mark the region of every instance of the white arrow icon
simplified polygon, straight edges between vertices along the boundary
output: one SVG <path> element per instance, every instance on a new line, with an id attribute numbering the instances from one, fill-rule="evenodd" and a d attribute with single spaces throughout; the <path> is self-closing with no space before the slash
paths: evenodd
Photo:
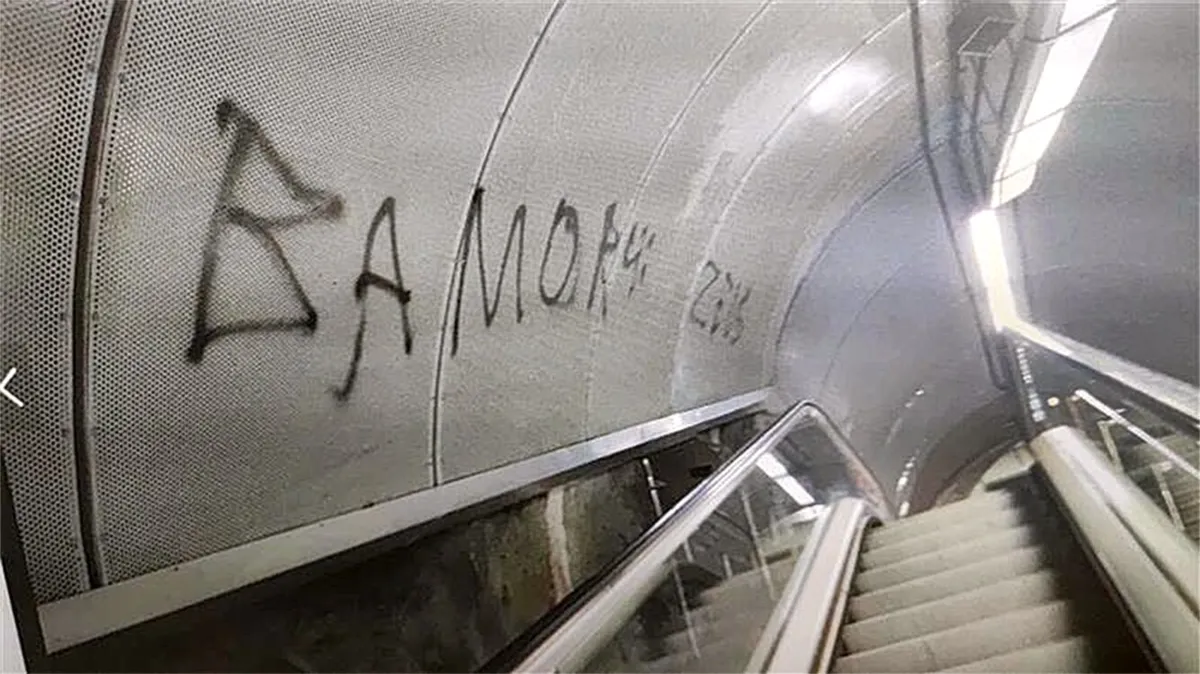
<path id="1" fill-rule="evenodd" d="M 2 381 L 0 381 L 0 393 L 11 401 L 18 407 L 24 407 L 24 403 L 12 393 L 5 388 L 14 377 L 17 369 L 15 367 L 8 370 Z"/>

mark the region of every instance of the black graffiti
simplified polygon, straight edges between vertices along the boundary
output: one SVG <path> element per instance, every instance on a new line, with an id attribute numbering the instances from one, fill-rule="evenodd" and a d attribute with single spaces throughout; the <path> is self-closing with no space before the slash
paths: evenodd
<path id="1" fill-rule="evenodd" d="M 215 107 L 218 130 L 223 134 L 232 128 L 233 136 L 214 208 L 210 218 L 197 291 L 191 342 L 187 351 L 188 360 L 195 363 L 202 362 L 207 346 L 220 337 L 240 333 L 294 331 L 311 334 L 317 329 L 318 315 L 284 251 L 271 232 L 311 222 L 337 220 L 343 210 L 340 196 L 304 184 L 275 148 L 256 121 L 229 99 L 224 99 Z M 221 237 L 226 227 L 238 227 L 252 235 L 277 263 L 304 315 L 291 319 L 246 319 L 213 326 L 208 320 L 213 280 L 219 258 L 218 250 Z M 255 214 L 233 203 L 235 190 L 253 150 L 258 151 L 293 199 L 307 208 L 299 214 L 271 217 Z"/>
<path id="2" fill-rule="evenodd" d="M 575 301 L 578 279 L 576 269 L 580 240 L 578 211 L 567 203 L 565 199 L 560 199 L 544 248 L 539 277 L 539 292 L 544 304 L 551 307 L 556 305 L 571 306 Z M 545 283 L 547 266 L 560 225 L 563 231 L 571 235 L 571 252 L 569 261 L 558 288 L 552 296 L 547 292 Z M 561 299 L 569 280 L 571 284 L 571 291 L 565 301 Z"/>
<path id="3" fill-rule="evenodd" d="M 522 288 L 526 205 L 519 205 L 514 214 L 493 295 L 487 283 L 482 242 L 483 218 L 483 188 L 477 188 L 474 193 L 459 247 L 454 278 L 454 303 L 450 355 L 456 355 L 461 333 L 462 298 L 469 266 L 472 241 L 475 247 L 483 301 L 485 327 L 490 328 L 497 314 L 506 273 L 513 256 L 513 240 L 517 239 L 515 294 L 517 323 L 524 317 Z M 606 319 L 608 312 L 608 284 L 617 270 L 630 276 L 625 297 L 631 296 L 637 287 L 645 282 L 648 267 L 647 254 L 654 245 L 656 236 L 648 226 L 631 225 L 621 253 L 622 232 L 616 223 L 617 202 L 612 202 L 606 207 L 586 307 L 589 312 L 599 307 L 600 316 Z M 578 209 L 562 197 L 558 202 L 544 245 L 538 279 L 539 294 L 544 306 L 565 309 L 574 305 L 578 289 L 581 239 L 581 219 Z M 551 258 L 565 244 L 571 251 L 560 277 L 556 267 L 550 263 Z"/>
<path id="4" fill-rule="evenodd" d="M 524 243 L 526 208 L 523 203 L 514 212 L 495 288 L 495 295 L 490 303 L 487 283 L 482 241 L 484 188 L 478 186 L 474 191 L 464 227 L 456 263 L 457 269 L 456 277 L 457 287 L 451 338 L 451 355 L 456 355 L 459 342 L 460 320 L 463 292 L 470 253 L 472 232 L 474 232 L 477 251 L 478 270 L 483 304 L 485 327 L 491 326 L 498 311 L 503 287 L 504 278 L 508 268 L 514 237 L 517 237 L 517 257 L 515 277 L 516 295 L 516 320 L 519 324 L 523 318 L 522 294 L 521 289 Z"/>
<path id="5" fill-rule="evenodd" d="M 647 265 L 642 259 L 643 254 L 648 252 L 653 246 L 656 236 L 646 225 L 642 227 L 639 236 L 638 229 L 639 225 L 635 222 L 630 227 L 622 253 L 621 264 L 622 269 L 634 269 L 630 274 L 627 296 L 631 296 L 637 286 L 644 283 L 647 270 Z M 637 241 L 637 249 L 634 248 L 635 240 Z"/>
<path id="6" fill-rule="evenodd" d="M 614 201 L 606 208 L 603 227 L 590 289 L 587 307 L 590 312 L 596 298 L 597 284 L 600 280 L 601 312 L 603 317 L 607 317 L 607 287 L 608 281 L 606 260 L 609 255 L 616 251 L 620 243 L 620 234 L 613 222 L 617 205 Z"/>
<path id="7" fill-rule="evenodd" d="M 693 300 L 689 309 L 689 321 L 707 331 L 710 336 L 721 339 L 732 345 L 737 343 L 745 330 L 744 309 L 750 297 L 752 289 L 749 285 L 736 280 L 730 272 L 721 270 L 717 264 L 710 260 L 702 267 L 701 274 L 707 277 Z"/>
<path id="8" fill-rule="evenodd" d="M 389 196 L 382 202 L 371 223 L 366 239 L 361 270 L 354 286 L 354 298 L 360 309 L 359 318 L 350 365 L 342 385 L 333 389 L 332 394 L 339 400 L 346 400 L 354 388 L 363 351 L 363 343 L 367 320 L 367 306 L 365 300 L 369 289 L 374 288 L 384 291 L 397 300 L 401 315 L 405 354 L 411 354 L 413 345 L 413 333 L 410 322 L 408 307 L 411 300 L 411 292 L 405 288 L 401 275 L 399 249 L 396 230 L 395 199 Z M 372 271 L 371 260 L 377 234 L 386 217 L 388 224 L 388 235 L 390 239 L 391 267 L 392 278 L 381 276 Z"/>

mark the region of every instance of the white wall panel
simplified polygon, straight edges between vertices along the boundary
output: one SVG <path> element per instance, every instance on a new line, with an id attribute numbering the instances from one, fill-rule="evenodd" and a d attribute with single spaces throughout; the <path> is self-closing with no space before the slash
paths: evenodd
<path id="1" fill-rule="evenodd" d="M 305 3 L 297 5 L 138 2 L 121 37 L 94 231 L 84 244 L 88 269 L 86 379 L 78 393 L 92 423 L 82 442 L 92 460 L 102 570 L 110 583 L 472 474 L 763 385 L 774 377 L 776 341 L 798 282 L 809 275 L 826 239 L 875 189 L 912 157 L 918 142 L 908 19 L 904 3 L 596 3 L 522 4 Z M 866 402 L 851 395 L 877 365 L 868 334 L 903 320 L 879 297 L 909 297 L 935 282 L 901 254 L 885 251 L 815 280 L 803 299 L 830 316 L 830 325 L 804 324 L 804 335 L 847 334 L 845 352 L 824 342 L 798 356 L 809 379 L 788 389 L 812 391 L 874 451 L 890 452 L 888 421 L 851 418 L 850 405 L 902 406 L 892 390 Z M 946 100 L 945 28 L 950 6 L 929 3 L 923 8 L 930 103 L 936 117 Z M 59 417 L 70 413 L 69 381 L 59 377 L 50 393 Z M 849 237 L 848 248 L 909 240 L 891 228 L 877 237 Z M 912 333 L 956 329 L 961 307 Z M 64 271 L 52 281 L 64 298 L 72 273 Z M 25 312 L 22 324 L 48 328 L 50 320 Z M 73 61 L 64 76 L 87 78 L 85 63 Z M 865 308 L 862 315 L 836 313 L 842 300 Z M 906 393 L 923 374 L 896 376 Z M 74 256 L 70 237 L 55 244 Z"/>
<path id="2" fill-rule="evenodd" d="M 135 4 L 116 94 L 104 183 L 106 204 L 95 236 L 90 369 L 97 485 L 105 565 L 110 580 L 124 578 L 429 486 L 429 405 L 446 271 L 453 261 L 454 237 L 499 112 L 549 9 L 545 5 L 314 3 L 291 7 L 260 3 L 148 3 Z M 409 353 L 400 296 L 373 285 L 360 305 L 355 295 L 370 226 L 388 199 L 394 199 L 394 220 L 385 212 L 377 232 L 370 269 L 393 282 L 392 231 L 408 302 Z M 198 295 L 210 291 L 207 330 L 273 322 L 290 325 L 287 330 L 256 330 L 196 341 Z M 347 383 L 362 315 L 367 317 L 356 381 L 343 400 L 334 393 Z M 317 315 L 315 329 L 296 329 L 308 319 L 303 297 Z M 297 285 L 289 284 L 284 259 L 294 269 Z M 204 281 L 206 259 L 213 275 Z"/>
<path id="3" fill-rule="evenodd" d="M 916 140 L 911 82 L 911 46 L 906 16 L 900 12 L 881 16 L 864 5 L 859 10 L 860 28 L 829 32 L 832 36 L 857 34 L 858 39 L 833 48 L 846 50 L 840 59 L 825 58 L 839 64 L 808 85 L 805 93 L 740 181 L 740 187 L 725 206 L 708 247 L 724 258 L 722 269 L 752 288 L 759 301 L 745 303 L 746 330 L 735 351 L 722 360 L 711 355 L 716 344 L 701 332 L 684 330 L 677 347 L 675 393 L 678 404 L 711 398 L 732 381 L 738 387 L 751 387 L 772 376 L 775 344 L 786 306 L 802 271 L 789 273 L 799 259 L 810 260 L 817 246 L 846 212 L 910 154 Z M 935 36 L 947 17 L 935 9 L 925 18 Z M 696 294 L 707 280 L 698 274 Z M 848 19 L 854 15 L 846 9 L 836 15 Z M 939 101 L 936 88 L 930 96 Z"/>
<path id="4" fill-rule="evenodd" d="M 482 237 L 490 301 L 496 301 L 496 284 L 515 211 L 524 207 L 525 235 L 521 271 L 521 320 L 517 321 L 515 275 L 518 269 L 515 245 L 490 327 L 481 299 L 476 238 L 459 278 L 465 283 L 460 304 L 456 285 L 452 284 L 452 314 L 459 316 L 457 346 L 452 333 L 444 364 L 439 434 L 442 478 L 452 479 L 543 452 L 582 438 L 666 412 L 663 372 L 669 371 L 670 343 L 653 337 L 654 326 L 681 311 L 678 299 L 662 292 L 664 272 L 658 260 L 675 245 L 688 245 L 671 236 L 672 221 L 629 216 L 629 204 L 658 144 L 708 68 L 755 7 L 749 4 L 704 7 L 678 4 L 642 5 L 568 3 L 554 20 L 515 99 L 483 179 L 485 205 Z M 588 397 L 592 380 L 603 379 L 600 390 Z M 639 230 L 626 254 L 630 231 L 636 223 Z"/>

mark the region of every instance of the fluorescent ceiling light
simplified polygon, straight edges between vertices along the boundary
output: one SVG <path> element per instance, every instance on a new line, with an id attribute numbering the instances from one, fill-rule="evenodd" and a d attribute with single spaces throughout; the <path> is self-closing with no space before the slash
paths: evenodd
<path id="1" fill-rule="evenodd" d="M 789 476 L 776 480 L 776 484 L 786 492 L 798 505 L 803 506 L 811 505 L 816 502 L 812 497 L 798 482 L 795 478 Z"/>
<path id="2" fill-rule="evenodd" d="M 1005 168 L 1006 173 L 1005 178 L 1016 174 L 1036 165 L 1048 147 L 1065 114 L 1065 110 L 1061 110 L 1056 113 L 1020 130 L 1010 147 Z"/>
<path id="3" fill-rule="evenodd" d="M 1037 164 L 1035 163 L 1012 175 L 1000 179 L 994 184 L 993 189 L 991 207 L 996 208 L 1028 190 L 1036 178 Z"/>
<path id="4" fill-rule="evenodd" d="M 789 472 L 786 468 L 773 453 L 768 452 L 761 457 L 756 463 L 757 467 L 765 473 L 770 478 L 775 479 L 788 476 Z"/>
<path id="5" fill-rule="evenodd" d="M 1033 183 L 1037 164 L 1047 151 L 1069 105 L 1076 95 L 1100 47 L 1116 13 L 1116 4 L 1094 0 L 1068 0 L 1059 17 L 1056 35 L 1044 43 L 1033 43 L 1027 48 L 1037 50 L 1028 56 L 1032 63 L 1042 63 L 1039 71 L 1035 65 L 1026 81 L 1021 103 L 1016 109 L 1021 111 L 1008 128 L 1000 162 L 994 173 L 990 203 L 994 209 L 1026 191 Z"/>
<path id="6" fill-rule="evenodd" d="M 1058 23 L 1058 33 L 1101 11 L 1105 6 L 1116 6 L 1112 0 L 1069 0 L 1064 7 Z"/>
<path id="7" fill-rule="evenodd" d="M 1108 30 L 1116 11 L 1116 7 L 1079 27 L 1055 39 L 1052 43 L 1032 99 L 1025 113 L 1025 123 L 1035 122 L 1065 108 L 1075 96 Z"/>
<path id="8" fill-rule="evenodd" d="M 772 453 L 766 453 L 756 463 L 757 467 L 761 470 L 801 506 L 807 506 L 812 504 L 816 501 L 789 472 L 782 462 Z"/>
<path id="9" fill-rule="evenodd" d="M 1012 325 L 1017 319 L 1016 307 L 999 224 L 995 211 L 988 209 L 976 213 L 970 220 L 970 234 L 976 260 L 984 285 L 994 324 L 998 330 L 1007 325 Z"/>

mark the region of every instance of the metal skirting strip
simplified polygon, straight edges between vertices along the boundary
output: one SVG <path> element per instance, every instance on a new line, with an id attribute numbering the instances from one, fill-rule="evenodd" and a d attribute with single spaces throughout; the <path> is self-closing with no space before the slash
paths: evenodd
<path id="1" fill-rule="evenodd" d="M 341 515 L 88 592 L 41 605 L 38 610 L 47 652 L 55 652 L 180 610 L 431 521 L 524 488 L 543 483 L 588 464 L 613 457 L 650 443 L 751 410 L 765 401 L 770 389 L 760 389 L 631 427 L 370 507 Z"/>

